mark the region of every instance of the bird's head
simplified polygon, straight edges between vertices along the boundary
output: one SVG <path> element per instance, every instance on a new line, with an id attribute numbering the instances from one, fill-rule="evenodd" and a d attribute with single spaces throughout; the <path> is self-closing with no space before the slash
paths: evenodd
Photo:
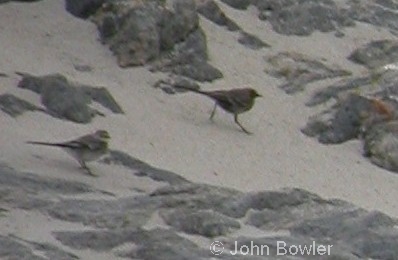
<path id="1" fill-rule="evenodd" d="M 109 140 L 110 138 L 110 133 L 109 135 L 108 131 L 104 130 L 97 130 L 95 133 L 95 135 L 99 137 L 102 140 Z"/>
<path id="2" fill-rule="evenodd" d="M 262 97 L 262 95 L 261 95 L 255 90 L 254 89 L 250 89 L 250 96 L 253 98 Z"/>

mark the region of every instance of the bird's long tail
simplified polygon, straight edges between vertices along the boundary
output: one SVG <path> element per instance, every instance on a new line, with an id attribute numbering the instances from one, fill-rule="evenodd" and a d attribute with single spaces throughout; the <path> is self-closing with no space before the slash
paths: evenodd
<path id="1" fill-rule="evenodd" d="M 208 93 L 204 91 L 202 91 L 198 89 L 188 87 L 184 86 L 174 86 L 174 88 L 179 89 L 181 89 L 197 93 L 202 95 L 209 96 L 209 93 Z"/>
<path id="2" fill-rule="evenodd" d="M 52 143 L 42 142 L 32 141 L 28 141 L 25 143 L 36 145 L 52 146 L 57 147 L 70 147 L 69 145 L 61 143 Z"/>

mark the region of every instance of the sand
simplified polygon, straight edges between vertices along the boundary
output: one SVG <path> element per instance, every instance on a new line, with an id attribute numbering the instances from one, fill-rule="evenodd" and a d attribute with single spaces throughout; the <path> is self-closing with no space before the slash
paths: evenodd
<path id="1" fill-rule="evenodd" d="M 309 85 L 304 92 L 290 97 L 276 86 L 281 83 L 264 72 L 265 64 L 264 57 L 282 51 L 294 51 L 325 59 L 328 64 L 337 64 L 358 74 L 363 73 L 364 69 L 351 63 L 344 58 L 353 50 L 369 40 L 393 38 L 387 31 L 367 25 L 358 23 L 356 27 L 345 30 L 345 38 L 336 38 L 333 33 L 315 33 L 310 37 L 281 36 L 273 32 L 269 25 L 257 19 L 252 8 L 246 11 L 238 11 L 219 3 L 224 11 L 232 16 L 243 29 L 258 36 L 273 47 L 255 51 L 247 48 L 237 42 L 238 33 L 228 31 L 201 17 L 200 23 L 207 34 L 210 62 L 222 71 L 225 78 L 214 82 L 202 84 L 202 89 L 226 89 L 249 85 L 265 96 L 258 100 L 253 110 L 241 116 L 240 121 L 255 134 L 249 137 L 240 131 L 229 114 L 219 110 L 212 124 L 207 118 L 213 107 L 212 101 L 195 94 L 169 95 L 152 87 L 157 80 L 168 76 L 161 73 L 150 73 L 146 67 L 120 69 L 116 64 L 116 59 L 108 49 L 99 42 L 96 27 L 88 21 L 77 19 L 64 11 L 64 0 L 45 0 L 32 4 L 11 3 L 0 5 L 0 41 L 3 48 L 0 54 L 0 71 L 10 76 L 0 79 L 0 93 L 12 93 L 40 106 L 39 98 L 35 93 L 15 88 L 20 78 L 13 72 L 20 71 L 38 75 L 61 73 L 73 81 L 98 86 L 106 86 L 127 114 L 115 115 L 103 108 L 98 108 L 108 116 L 95 118 L 91 124 L 81 125 L 56 119 L 40 113 L 27 113 L 15 119 L 4 113 L 0 113 L 0 161 L 20 171 L 26 171 L 62 179 L 83 181 L 95 187 L 110 190 L 120 197 L 137 188 L 150 191 L 158 187 L 159 183 L 132 176 L 128 169 L 96 163 L 90 164 L 100 178 L 91 178 L 78 171 L 74 162 L 63 151 L 25 145 L 26 140 L 56 141 L 67 140 L 101 128 L 109 131 L 112 137 L 111 148 L 123 151 L 154 166 L 175 172 L 190 180 L 234 188 L 244 191 L 274 190 L 283 187 L 296 187 L 303 188 L 327 198 L 337 198 L 346 200 L 366 209 L 381 211 L 398 218 L 398 207 L 395 202 L 398 195 L 398 179 L 396 175 L 372 164 L 361 155 L 362 147 L 360 141 L 352 141 L 339 145 L 323 145 L 299 132 L 309 116 L 315 113 L 317 109 L 305 107 L 305 103 L 314 91 L 322 85 L 318 83 Z M 80 72 L 74 69 L 74 65 L 89 65 L 94 69 L 90 72 Z M 23 212 L 15 211 L 16 217 L 23 219 Z M 10 231 L 19 229 L 17 225 L 6 229 Z"/>

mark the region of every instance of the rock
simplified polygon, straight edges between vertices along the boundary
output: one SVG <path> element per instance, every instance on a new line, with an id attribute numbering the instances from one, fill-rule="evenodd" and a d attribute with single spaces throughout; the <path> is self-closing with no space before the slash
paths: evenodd
<path id="1" fill-rule="evenodd" d="M 178 92 L 186 92 L 177 88 L 180 86 L 194 89 L 198 89 L 200 88 L 199 84 L 192 80 L 188 78 L 180 76 L 173 76 L 175 77 L 171 77 L 157 81 L 154 85 L 155 88 L 159 88 L 163 90 L 165 93 L 170 94 L 175 94 Z"/>
<path id="2" fill-rule="evenodd" d="M 197 11 L 202 15 L 211 21 L 218 25 L 227 27 L 227 29 L 231 31 L 235 31 L 240 30 L 240 28 L 235 22 L 225 15 L 225 14 L 216 3 L 212 0 L 206 0 L 199 3 L 198 4 Z"/>
<path id="3" fill-rule="evenodd" d="M 167 224 L 175 228 L 176 230 L 186 232 L 184 233 L 200 235 L 211 238 L 218 236 L 224 236 L 241 227 L 238 221 L 232 218 L 216 212 L 209 210 L 200 210 L 196 212 L 191 212 L 193 211 L 188 209 L 180 210 L 176 210 L 168 211 L 164 211 L 160 213 L 161 216 L 165 222 Z"/>
<path id="4" fill-rule="evenodd" d="M 338 30 L 342 27 L 353 26 L 354 22 L 348 14 L 348 10 L 338 7 L 334 1 L 328 0 L 317 1 L 317 0 L 304 1 L 290 0 L 281 1 L 277 0 L 273 0 L 269 1 L 255 1 L 255 5 L 260 9 L 260 18 L 266 20 L 271 23 L 273 29 L 278 33 L 286 35 L 294 35 L 307 36 L 311 34 L 315 31 L 328 32 Z"/>
<path id="5" fill-rule="evenodd" d="M 358 137 L 363 119 L 362 119 L 361 115 L 371 108 L 371 104 L 369 100 L 354 93 L 334 107 L 333 116 L 329 122 L 324 122 L 324 126 L 318 127 L 318 131 L 321 130 L 322 132 L 317 133 L 318 139 L 321 143 L 329 144 L 330 143 L 341 143 Z M 322 124 L 318 122 L 316 117 L 314 118 L 310 118 L 309 122 L 302 132 L 304 133 L 311 132 L 316 132 L 315 128 L 312 128 Z"/>
<path id="6" fill-rule="evenodd" d="M 206 38 L 199 25 L 199 20 L 194 0 L 172 0 L 165 3 L 153 0 L 144 2 L 137 0 L 133 1 L 124 1 L 110 2 L 102 7 L 93 18 L 101 35 L 102 40 L 116 56 L 120 67 L 137 66 L 151 63 L 152 71 L 170 72 L 179 75 L 185 76 L 200 81 L 211 81 L 221 77 L 221 72 L 207 63 L 207 53 Z"/>
<path id="7" fill-rule="evenodd" d="M 18 84 L 18 88 L 28 89 L 36 93 L 41 95 L 41 102 L 46 108 L 48 113 L 53 116 L 58 118 L 72 121 L 78 123 L 89 123 L 95 115 L 100 114 L 99 112 L 91 108 L 89 105 L 92 101 L 95 101 L 110 109 L 113 113 L 123 113 L 123 111 L 110 94 L 105 88 L 98 88 L 87 86 L 79 86 L 68 81 L 67 78 L 60 74 L 54 74 L 38 77 L 25 74 L 21 74 L 23 78 Z"/>
<path id="8" fill-rule="evenodd" d="M 310 58 L 298 53 L 287 52 L 283 52 L 272 56 L 266 57 L 267 65 L 265 72 L 275 77 L 284 79 L 287 82 L 279 86 L 281 88 L 288 94 L 292 94 L 297 92 L 303 90 L 306 85 L 315 81 L 329 78 L 340 77 L 351 75 L 351 73 L 345 70 L 338 68 L 337 66 L 329 67 L 319 61 L 310 59 Z"/>
<path id="9" fill-rule="evenodd" d="M 115 150 L 110 150 L 107 156 L 100 161 L 109 164 L 113 164 L 122 165 L 126 167 L 138 171 L 135 173 L 137 176 L 148 177 L 156 181 L 166 182 L 170 184 L 181 184 L 189 182 L 184 178 L 172 172 L 171 172 L 153 167 L 146 163 L 138 159 L 134 158 L 128 154 L 124 152 Z"/>
<path id="10" fill-rule="evenodd" d="M 65 7 L 68 12 L 77 17 L 85 19 L 94 14 L 101 7 L 103 3 L 104 3 L 110 0 L 66 0 L 65 3 Z"/>
<path id="11" fill-rule="evenodd" d="M 43 260 L 56 259 L 63 260 L 67 260 L 80 259 L 75 255 L 71 254 L 47 244 L 33 243 L 27 241 L 23 241 L 9 235 L 5 236 L 1 235 L 0 238 L 0 256 L 5 259 L 22 259 Z M 42 256 L 38 256 L 37 252 L 40 252 Z M 28 245 L 25 244 L 28 243 Z"/>
<path id="12" fill-rule="evenodd" d="M 233 250 L 236 240 L 237 246 L 264 245 L 270 246 L 269 257 L 276 256 L 276 242 L 282 241 L 289 245 L 312 245 L 314 242 L 319 245 L 333 245 L 329 259 L 360 259 L 370 257 L 391 257 L 395 255 L 398 242 L 398 231 L 392 227 L 397 225 L 398 221 L 378 212 L 371 212 L 358 208 L 351 204 L 340 200 L 327 200 L 306 191 L 298 189 L 287 189 L 279 191 L 267 191 L 255 193 L 243 193 L 229 189 L 200 184 L 184 184 L 162 187 L 148 196 L 120 199 L 113 201 L 70 201 L 66 204 L 60 204 L 53 212 L 70 210 L 69 216 L 80 216 L 92 211 L 86 218 L 94 221 L 101 217 L 101 213 L 108 215 L 119 214 L 124 211 L 141 210 L 145 212 L 159 210 L 161 216 L 170 227 L 168 229 L 156 228 L 148 230 L 135 226 L 101 226 L 102 230 L 80 231 L 57 231 L 52 234 L 64 245 L 75 249 L 114 252 L 118 255 L 135 259 L 210 259 L 214 256 L 205 248 L 200 247 L 178 233 L 196 234 L 210 238 L 219 235 L 224 235 L 222 240 L 226 250 Z M 229 231 L 240 227 L 238 219 L 248 214 L 246 225 L 253 226 L 264 232 L 264 236 L 248 237 L 231 237 Z M 114 250 L 124 243 L 134 243 L 135 247 L 122 252 Z M 258 259 L 241 256 L 226 256 L 221 259 Z M 245 208 L 238 212 L 227 209 L 240 209 L 240 205 Z M 282 236 L 277 230 L 287 230 Z M 380 241 L 386 241 L 379 250 Z M 134 220 L 135 212 L 129 217 Z M 270 235 L 271 230 L 276 235 Z M 141 221 L 145 217 L 138 217 Z"/>
<path id="13" fill-rule="evenodd" d="M 29 111 L 42 111 L 44 110 L 30 103 L 11 94 L 3 94 L 1 95 L 0 96 L 0 109 L 4 112 L 13 117 L 16 117 L 23 114 L 24 112 Z"/>
<path id="14" fill-rule="evenodd" d="M 98 103 L 107 108 L 114 113 L 119 114 L 124 114 L 124 112 L 110 93 L 105 87 L 98 87 L 84 86 L 80 86 L 82 87 L 84 92 L 94 101 Z"/>
<path id="15" fill-rule="evenodd" d="M 379 166 L 392 171 L 398 172 L 398 121 L 394 120 L 396 121 L 391 121 L 374 125 L 373 127 L 370 127 L 364 136 L 364 155 L 369 157 L 370 161 Z"/>
<path id="16" fill-rule="evenodd" d="M 398 60 L 398 41 L 388 40 L 381 40 L 377 41 L 373 41 L 357 49 L 347 58 L 354 62 L 365 66 L 370 69 L 375 69 L 384 65 L 390 64 Z"/>
<path id="17" fill-rule="evenodd" d="M 81 200 L 73 199 L 60 201 L 45 209 L 45 213 L 53 217 L 64 221 L 75 222 L 101 229 L 108 229 L 117 230 L 138 228 L 145 225 L 148 220 L 160 204 L 160 203 L 150 198 L 128 197 L 128 198 L 113 200 Z"/>
<path id="18" fill-rule="evenodd" d="M 42 1 L 40 0 L 0 0 L 0 4 L 1 4 L 14 1 L 15 2 L 33 2 Z"/>
<path id="19" fill-rule="evenodd" d="M 221 0 L 221 1 L 230 6 L 237 9 L 244 10 L 250 5 L 252 0 Z"/>
<path id="20" fill-rule="evenodd" d="M 207 54 L 206 37 L 204 33 L 200 28 L 194 32 L 190 34 L 188 38 L 183 42 L 176 45 L 173 52 L 169 56 L 158 61 L 153 64 L 151 70 L 154 71 L 171 72 L 174 74 L 190 78 L 194 80 L 202 82 L 215 80 L 223 77 L 222 73 L 207 62 Z"/>
<path id="21" fill-rule="evenodd" d="M 256 36 L 248 33 L 246 32 L 241 31 L 240 36 L 238 40 L 238 42 L 247 47 L 254 50 L 258 50 L 265 47 L 270 47 L 270 45 L 264 42 Z"/>
<path id="22" fill-rule="evenodd" d="M 385 0 L 371 1 L 359 1 L 351 0 L 346 3 L 349 5 L 349 11 L 347 15 L 358 21 L 368 23 L 379 27 L 383 27 L 389 30 L 397 36 L 398 30 L 398 15 L 396 12 L 397 8 L 397 3 L 394 1 Z"/>
<path id="23" fill-rule="evenodd" d="M 117 246 L 128 242 L 136 244 L 136 248 L 121 255 L 133 259 L 154 260 L 173 259 L 177 260 L 184 259 L 190 259 L 197 260 L 211 257 L 209 250 L 200 248 L 195 244 L 187 239 L 180 236 L 170 230 L 157 228 L 157 229 L 147 231 L 145 230 L 105 231 L 65 232 L 54 232 L 56 238 L 64 244 L 76 249 L 92 249 L 98 251 L 108 251 Z"/>

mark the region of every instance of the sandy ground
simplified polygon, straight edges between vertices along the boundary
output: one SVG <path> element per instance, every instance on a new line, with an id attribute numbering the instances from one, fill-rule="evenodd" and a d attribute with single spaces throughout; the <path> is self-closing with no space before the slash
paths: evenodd
<path id="1" fill-rule="evenodd" d="M 398 195 L 398 179 L 396 175 L 373 165 L 361 156 L 361 145 L 359 141 L 348 142 L 342 145 L 326 146 L 302 134 L 299 130 L 316 110 L 307 108 L 304 104 L 319 83 L 309 85 L 305 92 L 290 97 L 277 87 L 280 82 L 264 73 L 265 64 L 264 56 L 283 51 L 295 51 L 319 58 L 324 58 L 328 64 L 337 64 L 356 73 L 363 73 L 362 68 L 355 66 L 345 58 L 351 51 L 372 39 L 394 38 L 387 31 L 363 24 L 346 30 L 344 38 L 337 38 L 332 34 L 316 33 L 310 37 L 288 37 L 275 34 L 269 26 L 256 18 L 255 10 L 237 11 L 220 4 L 227 13 L 245 30 L 256 35 L 273 46 L 256 52 L 244 47 L 236 41 L 238 34 L 217 26 L 205 19 L 201 19 L 201 24 L 207 35 L 211 63 L 223 72 L 224 78 L 213 83 L 201 85 L 203 89 L 226 89 L 246 85 L 250 85 L 265 96 L 258 100 L 253 110 L 241 116 L 241 123 L 256 134 L 248 136 L 238 130 L 231 116 L 221 111 L 217 113 L 214 124 L 209 121 L 208 117 L 213 105 L 211 101 L 195 94 L 168 95 L 152 87 L 153 83 L 167 75 L 150 73 L 146 68 L 119 69 L 115 59 L 107 48 L 99 43 L 96 28 L 92 23 L 72 17 L 64 9 L 64 0 L 44 0 L 33 4 L 8 3 L 0 6 L 0 40 L 2 47 L 0 54 L 0 72 L 8 74 L 9 78 L 0 78 L 0 93 L 12 93 L 40 106 L 39 96 L 28 91 L 15 88 L 20 78 L 13 72 L 20 71 L 38 75 L 60 73 L 77 82 L 99 86 L 106 86 L 125 111 L 126 115 L 115 115 L 103 108 L 99 108 L 108 116 L 96 118 L 91 124 L 81 125 L 55 119 L 40 113 L 27 113 L 15 119 L 0 112 L 0 160 L 18 170 L 23 170 L 63 179 L 83 181 L 101 189 L 106 189 L 122 196 L 138 187 L 150 191 L 157 187 L 157 183 L 133 177 L 125 168 L 93 163 L 92 167 L 100 177 L 91 178 L 80 173 L 74 161 L 61 151 L 43 147 L 34 147 L 24 144 L 28 140 L 58 141 L 70 139 L 100 128 L 107 129 L 112 137 L 111 148 L 124 151 L 154 166 L 176 172 L 189 180 L 236 188 L 245 191 L 272 190 L 287 186 L 304 188 L 327 198 L 341 198 L 368 209 L 379 210 L 398 218 L 398 207 L 395 202 Z M 23 213 L 14 212 L 16 224 L 0 230 L 28 232 L 19 225 L 24 219 Z M 93 72 L 80 72 L 74 69 L 74 65 L 88 65 L 93 68 Z M 29 216 L 39 221 L 43 216 Z"/>

